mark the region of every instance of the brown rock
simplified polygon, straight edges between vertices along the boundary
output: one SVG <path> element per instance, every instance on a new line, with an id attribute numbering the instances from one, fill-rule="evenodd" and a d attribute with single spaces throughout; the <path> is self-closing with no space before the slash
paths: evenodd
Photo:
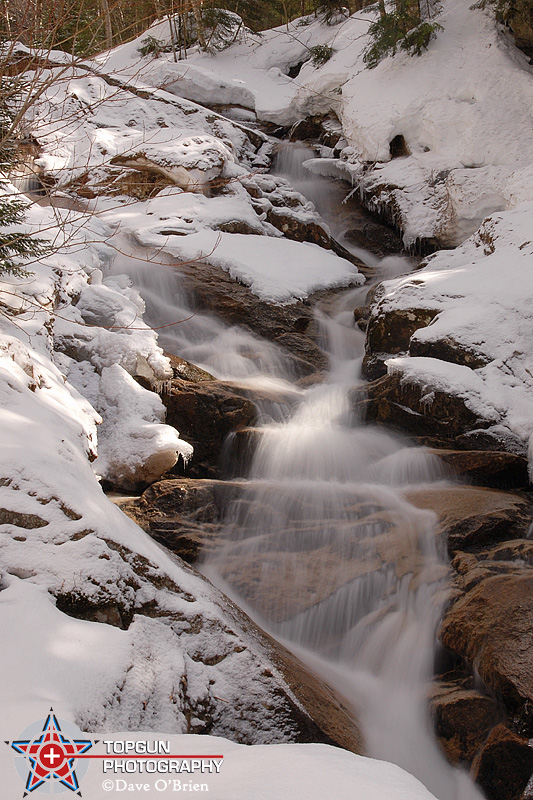
<path id="1" fill-rule="evenodd" d="M 533 748 L 529 745 L 527 740 L 515 734 L 504 725 L 500 724 L 493 729 L 482 750 L 476 758 L 472 768 L 472 775 L 482 788 L 488 800 L 520 800 L 522 794 L 533 774 Z"/>
<path id="2" fill-rule="evenodd" d="M 178 378 L 182 380 L 194 382 L 211 381 L 217 380 L 210 373 L 176 355 L 169 353 L 165 353 L 165 356 L 169 358 L 173 372 L 173 377 Z"/>
<path id="3" fill-rule="evenodd" d="M 514 718 L 514 725 L 526 735 L 532 736 L 533 732 L 533 569 L 524 567 L 514 574 L 497 574 L 480 581 L 455 601 L 445 614 L 440 631 L 440 637 L 443 644 L 476 668 L 483 681 L 501 700 Z"/>
<path id="4" fill-rule="evenodd" d="M 318 328 L 313 318 L 311 301 L 298 302 L 287 305 L 277 305 L 264 302 L 257 297 L 245 286 L 236 282 L 221 268 L 205 264 L 180 264 L 175 266 L 184 277 L 185 285 L 188 290 L 194 293 L 197 305 L 200 310 L 207 310 L 231 325 L 238 325 L 277 344 L 279 337 L 295 334 L 290 346 L 294 346 L 296 338 L 301 344 L 299 349 L 307 352 L 306 358 L 301 358 L 286 348 L 285 352 L 297 378 L 328 368 L 327 358 L 317 346 Z M 255 356 L 251 352 L 250 359 Z"/>
<path id="5" fill-rule="evenodd" d="M 408 351 L 412 335 L 420 328 L 428 326 L 438 314 L 438 310 L 413 308 L 411 309 L 395 309 L 384 313 L 376 312 L 372 313 L 370 317 L 365 347 L 365 354 L 362 367 L 363 375 L 371 381 L 382 376 L 387 372 L 383 360 L 394 354 Z M 378 289 L 375 297 L 378 302 L 381 293 Z"/>
<path id="6" fill-rule="evenodd" d="M 201 380 L 197 382 L 173 378 L 170 394 L 165 398 L 167 409 L 166 423 L 178 429 L 181 436 L 194 447 L 194 454 L 187 467 L 188 474 L 199 477 L 218 476 L 222 451 L 225 438 L 231 432 L 250 425 L 255 419 L 257 412 L 255 405 L 250 401 L 234 393 L 227 386 L 215 381 Z"/>
<path id="7" fill-rule="evenodd" d="M 301 216 L 287 208 L 277 208 L 273 207 L 267 211 L 267 221 L 283 233 L 286 238 L 300 242 L 308 242 L 316 244 L 326 249 L 331 249 L 330 236 L 318 222 L 312 221 L 305 221 Z"/>
<path id="8" fill-rule="evenodd" d="M 400 376 L 388 374 L 367 384 L 365 396 L 360 392 L 354 393 L 354 402 L 361 410 L 367 420 L 417 436 L 420 443 L 426 443 L 431 447 L 436 441 L 442 446 L 459 445 L 461 449 L 490 449 L 497 451 L 506 449 L 506 443 L 485 430 L 492 422 L 480 418 L 468 408 L 463 398 L 438 391 L 431 391 L 419 385 L 407 383 L 403 383 Z"/>
<path id="9" fill-rule="evenodd" d="M 497 488 L 507 489 L 512 488 L 525 488 L 529 485 L 528 466 L 526 458 L 512 453 L 487 451 L 438 449 L 431 449 L 433 454 L 452 469 L 455 475 L 468 479 L 471 483 Z"/>
<path id="10" fill-rule="evenodd" d="M 226 510 L 231 502 L 240 497 L 243 490 L 243 484 L 238 482 L 183 478 L 163 480 L 153 484 L 137 499 L 120 498 L 115 500 L 122 510 L 155 539 L 189 563 L 197 561 L 201 552 L 208 553 L 220 541 L 219 534 Z"/>
<path id="11" fill-rule="evenodd" d="M 531 522 L 531 502 L 526 496 L 490 489 L 461 486 L 451 486 L 405 491 L 406 498 L 417 507 L 432 510 L 437 514 L 437 534 L 445 540 L 450 556 L 458 550 L 474 548 L 505 540 L 522 538 L 526 536 Z"/>
<path id="12" fill-rule="evenodd" d="M 482 367 L 489 363 L 491 359 L 482 353 L 474 350 L 474 349 L 458 342 L 451 336 L 447 336 L 441 339 L 434 341 L 419 340 L 414 335 L 410 342 L 409 350 L 409 354 L 414 357 L 426 357 L 433 358 L 452 363 L 466 366 L 472 369 L 477 369 Z"/>
<path id="13" fill-rule="evenodd" d="M 456 682 L 440 682 L 433 685 L 430 698 L 430 705 L 438 740 L 451 764 L 470 763 L 485 741 L 489 732 L 501 719 L 501 712 L 494 700 L 472 688 L 468 688 Z"/>

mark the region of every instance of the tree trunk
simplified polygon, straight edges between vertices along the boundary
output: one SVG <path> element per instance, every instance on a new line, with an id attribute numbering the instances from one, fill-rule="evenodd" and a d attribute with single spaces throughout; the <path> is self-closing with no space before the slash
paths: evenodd
<path id="1" fill-rule="evenodd" d="M 201 6 L 202 0 L 193 0 L 192 5 L 196 24 L 198 41 L 202 50 L 206 50 L 206 45 L 204 29 Z"/>
<path id="2" fill-rule="evenodd" d="M 104 22 L 105 32 L 106 49 L 111 49 L 113 45 L 113 36 L 110 12 L 108 0 L 100 0 L 101 9 Z"/>

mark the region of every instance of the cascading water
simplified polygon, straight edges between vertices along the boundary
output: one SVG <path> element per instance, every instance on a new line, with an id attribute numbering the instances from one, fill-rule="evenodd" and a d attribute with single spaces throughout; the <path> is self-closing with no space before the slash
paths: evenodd
<path id="1" fill-rule="evenodd" d="M 368 755 L 395 762 L 417 776 L 441 800 L 474 800 L 482 797 L 467 775 L 448 766 L 432 735 L 426 696 L 434 659 L 436 630 L 444 602 L 447 565 L 437 543 L 433 513 L 416 509 L 404 496 L 409 489 L 445 478 L 436 459 L 421 448 L 407 447 L 401 440 L 370 426 L 362 426 L 352 410 L 363 346 L 363 334 L 353 328 L 351 309 L 363 302 L 365 290 L 358 289 L 344 295 L 341 306 L 331 318 L 318 312 L 324 348 L 330 354 L 331 370 L 327 382 L 309 389 L 300 405 L 287 420 L 263 426 L 245 490 L 227 511 L 225 546 L 209 558 L 204 571 L 267 628 L 313 666 L 353 704 L 363 729 Z M 320 187 L 296 171 L 295 186 L 321 206 Z M 310 153 L 294 148 L 297 164 Z M 396 267 L 406 269 L 405 259 L 396 258 Z"/>
<path id="2" fill-rule="evenodd" d="M 330 356 L 331 370 L 326 383 L 292 393 L 300 402 L 278 407 L 277 423 L 270 419 L 257 431 L 258 445 L 247 480 L 242 483 L 242 495 L 229 507 L 225 526 L 226 542 L 202 568 L 206 574 L 277 636 L 283 639 L 351 702 L 363 729 L 368 755 L 393 761 L 420 778 L 440 800 L 480 800 L 481 796 L 466 775 L 448 766 L 433 739 L 425 695 L 434 657 L 435 632 L 442 609 L 447 568 L 435 537 L 433 513 L 416 509 L 404 496 L 411 488 L 444 478 L 437 460 L 421 448 L 414 448 L 376 428 L 362 425 L 353 411 L 364 337 L 353 325 L 353 307 L 364 304 L 365 288 L 344 293 L 334 314 L 317 313 L 323 348 Z M 199 312 L 190 321 L 161 332 L 161 345 L 223 378 L 250 381 L 264 377 L 286 388 L 291 377 L 276 347 Z M 172 265 L 147 266 L 133 256 L 116 258 L 112 271 L 129 273 L 147 303 L 147 319 L 154 327 L 191 314 L 191 304 Z M 324 196 L 325 179 L 303 179 L 300 163 L 314 154 L 306 147 L 286 148 L 276 170 L 287 173 L 296 187 L 316 202 L 327 222 L 332 196 Z M 400 256 L 380 261 L 367 252 L 362 255 L 378 274 L 407 271 L 406 259 Z M 333 229 L 339 239 L 343 230 Z"/>

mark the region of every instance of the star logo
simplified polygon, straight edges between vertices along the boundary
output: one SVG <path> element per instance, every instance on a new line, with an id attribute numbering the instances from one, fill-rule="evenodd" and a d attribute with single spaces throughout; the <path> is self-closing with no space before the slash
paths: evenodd
<path id="1" fill-rule="evenodd" d="M 20 755 L 26 758 L 29 766 L 23 798 L 46 783 L 50 786 L 50 792 L 54 793 L 53 785 L 57 786 L 58 791 L 66 791 L 63 787 L 77 793 L 81 797 L 78 778 L 74 766 L 76 758 L 91 748 L 94 741 L 65 735 L 52 708 L 39 735 L 25 737 L 23 733 L 21 738 L 7 743 Z"/>

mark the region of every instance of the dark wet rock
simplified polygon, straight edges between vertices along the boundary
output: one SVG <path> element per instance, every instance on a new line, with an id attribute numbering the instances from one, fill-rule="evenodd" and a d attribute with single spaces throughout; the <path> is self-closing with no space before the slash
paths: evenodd
<path id="1" fill-rule="evenodd" d="M 330 237 L 328 233 L 320 223 L 306 220 L 297 213 L 291 213 L 291 209 L 283 209 L 273 207 L 267 211 L 267 221 L 283 233 L 286 238 L 300 242 L 308 242 L 316 244 L 326 249 L 331 249 Z"/>
<path id="2" fill-rule="evenodd" d="M 384 257 L 393 253 L 395 254 L 401 252 L 403 247 L 401 237 L 395 230 L 387 227 L 373 218 L 369 214 L 359 220 L 357 227 L 351 227 L 345 234 L 345 238 L 350 242 L 362 248 L 369 250 L 380 257 Z"/>
<path id="3" fill-rule="evenodd" d="M 271 341 L 278 343 L 280 338 L 293 335 L 291 347 L 299 343 L 299 349 L 307 351 L 305 358 L 292 354 L 289 349 L 285 350 L 296 377 L 302 377 L 327 368 L 327 358 L 317 346 L 318 330 L 312 311 L 312 299 L 281 306 L 265 302 L 257 297 L 245 286 L 236 282 L 221 268 L 205 264 L 182 264 L 175 266 L 184 277 L 186 288 L 194 293 L 198 309 L 212 313 L 231 325 L 237 325 Z"/>
<path id="4" fill-rule="evenodd" d="M 259 428 L 250 427 L 241 429 L 228 437 L 225 444 L 224 457 L 224 464 L 225 474 L 231 477 L 245 477 L 250 474 L 250 468 L 257 448 L 263 434 L 263 430 Z"/>
<path id="5" fill-rule="evenodd" d="M 417 384 L 403 382 L 401 376 L 393 374 L 387 374 L 373 381 L 367 385 L 365 394 L 358 392 L 354 394 L 354 401 L 367 421 L 384 425 L 393 430 L 398 430 L 418 437 L 419 442 L 430 445 L 453 446 L 468 449 L 468 443 L 472 449 L 506 450 L 505 442 L 484 430 L 490 426 L 491 422 L 481 418 L 470 409 L 463 398 L 440 391 L 431 391 L 429 398 L 427 388 Z"/>
<path id="6" fill-rule="evenodd" d="M 450 763 L 455 764 L 465 763 L 470 764 L 485 741 L 489 732 L 502 719 L 502 711 L 493 699 L 470 686 L 464 681 L 440 681 L 432 685 L 430 696 L 430 707 L 438 740 Z"/>
<path id="7" fill-rule="evenodd" d="M 153 484 L 137 499 L 124 498 L 116 503 L 141 527 L 160 543 L 189 563 L 196 562 L 203 550 L 204 557 L 216 544 L 221 544 L 220 533 L 222 523 L 229 504 L 241 496 L 244 484 L 232 481 L 221 481 L 202 479 L 176 478 L 160 481 Z"/>
<path id="8" fill-rule="evenodd" d="M 472 774 L 483 790 L 488 800 L 521 800 L 523 793 L 533 774 L 533 749 L 526 739 L 519 736 L 507 728 L 504 724 L 500 724 L 492 730 L 483 748 L 476 758 L 472 768 Z"/>
<path id="9" fill-rule="evenodd" d="M 201 380 L 197 382 L 173 378 L 170 392 L 165 398 L 167 410 L 166 422 L 177 429 L 182 437 L 194 446 L 194 453 L 187 467 L 187 473 L 196 477 L 218 477 L 221 456 L 225 438 L 228 434 L 253 423 L 257 415 L 257 409 L 253 402 L 234 393 L 228 386 L 213 380 Z"/>
<path id="10" fill-rule="evenodd" d="M 477 563 L 463 564 L 466 569 L 464 576 L 458 576 L 458 584 L 466 587 L 447 611 L 442 622 L 440 637 L 443 644 L 475 668 L 486 685 L 503 704 L 510 716 L 514 728 L 520 735 L 533 736 L 533 568 L 512 563 L 494 562 L 486 565 Z M 499 568 L 503 570 L 501 574 L 491 574 L 491 568 Z M 473 570 L 479 570 L 476 579 L 472 580 Z"/>
<path id="11" fill-rule="evenodd" d="M 290 138 L 291 142 L 313 140 L 318 140 L 323 130 L 322 124 L 324 119 L 322 114 L 302 119 L 294 123 L 290 131 Z"/>
<path id="12" fill-rule="evenodd" d="M 451 556 L 458 551 L 481 548 L 487 545 L 511 539 L 521 539 L 527 536 L 532 517 L 531 501 L 527 496 L 485 488 L 461 486 L 451 486 L 409 490 L 405 493 L 408 500 L 417 507 L 434 511 L 437 516 L 437 535 L 444 540 Z"/>
<path id="13" fill-rule="evenodd" d="M 412 308 L 391 311 L 384 314 L 372 313 L 369 322 L 362 370 L 365 377 L 370 380 L 383 376 L 387 372 L 383 361 L 392 355 L 408 352 L 412 335 L 420 328 L 428 326 L 435 317 L 439 311 L 429 309 Z"/>
<path id="14" fill-rule="evenodd" d="M 294 142 L 299 141 L 315 141 L 319 142 L 327 147 L 334 148 L 338 144 L 342 137 L 343 133 L 342 125 L 336 117 L 331 115 L 314 115 L 298 121 L 292 126 L 289 136 L 290 140 Z"/>
<path id="15" fill-rule="evenodd" d="M 456 476 L 466 479 L 474 484 L 503 489 L 524 489 L 529 485 L 528 468 L 527 460 L 522 456 L 511 453 L 502 452 L 467 450 L 434 449 L 430 451 L 445 464 L 450 467 Z"/>

